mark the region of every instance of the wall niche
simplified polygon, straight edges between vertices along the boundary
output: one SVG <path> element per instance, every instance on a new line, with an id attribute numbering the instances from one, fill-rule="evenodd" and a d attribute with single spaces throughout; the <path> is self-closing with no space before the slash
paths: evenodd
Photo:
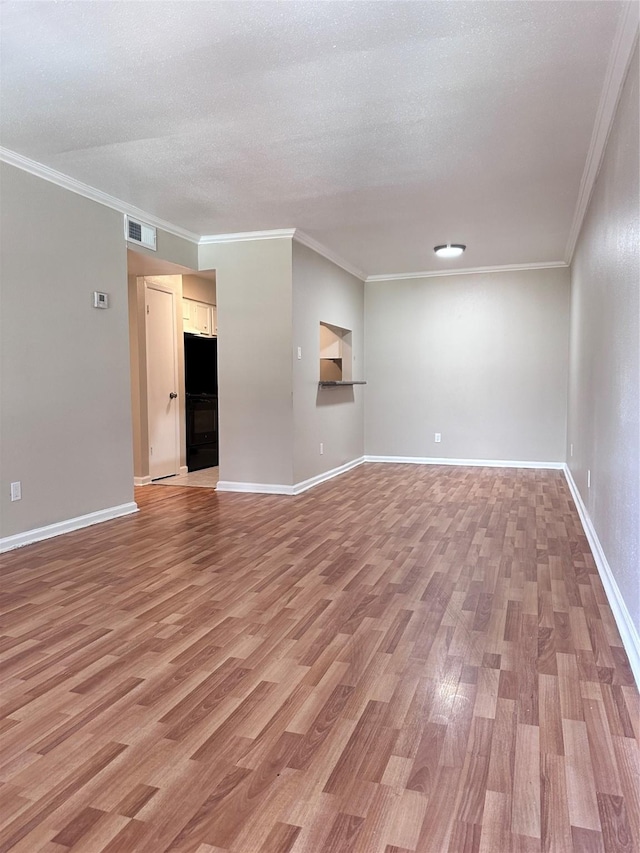
<path id="1" fill-rule="evenodd" d="M 320 370 L 319 374 L 320 382 L 342 382 L 352 380 L 352 334 L 351 330 L 326 323 L 320 321 Z"/>

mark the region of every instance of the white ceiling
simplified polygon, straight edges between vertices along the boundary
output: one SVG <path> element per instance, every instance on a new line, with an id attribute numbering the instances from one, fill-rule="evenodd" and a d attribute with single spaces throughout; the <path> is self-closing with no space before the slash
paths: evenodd
<path id="1" fill-rule="evenodd" d="M 2 4 L 2 145 L 199 235 L 296 227 L 369 274 L 563 261 L 616 30 L 625 4 L 617 2 L 486 2 L 234 2 L 6 2 Z M 435 258 L 431 247 L 448 240 L 469 246 L 462 260 L 444 262 Z"/>

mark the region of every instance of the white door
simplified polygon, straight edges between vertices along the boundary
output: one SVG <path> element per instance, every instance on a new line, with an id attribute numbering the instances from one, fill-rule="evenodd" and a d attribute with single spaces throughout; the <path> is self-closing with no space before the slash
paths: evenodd
<path id="1" fill-rule="evenodd" d="M 146 337 L 149 450 L 149 467 L 151 480 L 177 474 L 179 470 L 179 428 L 177 386 L 177 356 L 174 294 L 146 284 Z"/>

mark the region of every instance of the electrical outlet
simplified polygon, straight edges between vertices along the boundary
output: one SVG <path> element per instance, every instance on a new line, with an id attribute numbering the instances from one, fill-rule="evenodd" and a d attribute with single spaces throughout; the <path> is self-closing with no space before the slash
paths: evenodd
<path id="1" fill-rule="evenodd" d="M 590 469 L 588 469 L 587 476 L 587 487 L 590 488 L 591 482 L 591 474 Z"/>
<path id="2" fill-rule="evenodd" d="M 440 443 L 441 441 L 441 433 L 435 433 L 434 439 L 435 443 Z"/>
<path id="3" fill-rule="evenodd" d="M 323 442 L 321 442 L 319 448 L 320 455 L 323 455 L 324 453 L 324 446 Z"/>
<path id="4" fill-rule="evenodd" d="M 300 360 L 302 359 L 302 349 L 301 347 L 297 347 L 297 359 Z"/>
<path id="5" fill-rule="evenodd" d="M 570 457 L 573 457 L 573 443 L 571 443 L 570 446 Z"/>
<path id="6" fill-rule="evenodd" d="M 21 500 L 21 481 L 19 481 L 10 483 L 10 488 L 11 502 Z"/>

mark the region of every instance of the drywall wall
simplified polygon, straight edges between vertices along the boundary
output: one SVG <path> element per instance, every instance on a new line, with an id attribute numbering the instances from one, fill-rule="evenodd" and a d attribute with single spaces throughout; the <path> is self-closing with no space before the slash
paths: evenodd
<path id="1" fill-rule="evenodd" d="M 138 286 L 138 276 L 128 274 L 129 334 L 132 430 L 134 477 L 141 480 L 149 476 L 147 397 L 144 288 Z"/>
<path id="2" fill-rule="evenodd" d="M 366 283 L 365 292 L 367 390 L 365 410 L 365 451 L 367 455 L 551 462 L 561 462 L 565 459 L 569 305 L 569 269 L 555 269 L 461 275 Z M 441 433 L 441 443 L 434 443 L 435 432 Z"/>
<path id="3" fill-rule="evenodd" d="M 169 269 L 162 265 L 163 260 L 169 262 L 174 266 L 179 266 L 191 270 L 198 270 L 198 244 L 157 228 L 156 251 L 131 243 L 127 243 L 127 248 L 137 256 L 135 263 L 129 263 L 129 272 L 139 275 L 158 275 L 179 273 L 183 270 Z M 146 263 L 143 258 L 147 259 Z"/>
<path id="4" fill-rule="evenodd" d="M 1 533 L 5 537 L 123 504 L 133 500 L 132 432 L 131 427 L 126 252 L 121 214 L 6 164 L 0 164 L 2 203 L 1 254 L 1 432 L 2 436 L 0 501 Z M 109 292 L 109 310 L 93 309 L 93 290 Z M 22 501 L 9 502 L 11 481 L 22 481 Z"/>
<path id="5" fill-rule="evenodd" d="M 138 276 L 167 275 L 188 275 L 193 273 L 193 268 L 185 267 L 171 260 L 172 254 L 163 255 L 162 252 L 130 248 L 136 244 L 127 243 L 127 264 L 128 274 Z M 158 230 L 158 237 L 159 245 L 166 251 L 173 248 L 181 257 L 188 253 L 191 257 L 193 248 L 197 246 L 183 239 L 175 238 L 173 242 L 167 243 L 162 237 L 166 233 Z"/>
<path id="6" fill-rule="evenodd" d="M 640 406 L 640 338 L 639 267 L 640 247 L 638 151 L 639 133 L 638 51 L 637 46 L 620 100 L 602 164 L 572 262 L 572 288 L 568 441 L 574 450 L 567 462 L 635 626 L 640 628 L 640 468 L 639 464 Z M 587 485 L 588 470 L 591 474 L 591 486 Z"/>
<path id="7" fill-rule="evenodd" d="M 269 240 L 248 240 L 200 246 L 199 268 L 216 271 L 216 300 L 218 313 L 218 361 L 220 441 L 220 476 L 221 482 L 289 486 L 363 456 L 363 388 L 341 388 L 320 392 L 318 388 L 319 324 L 321 320 L 353 329 L 356 366 L 363 363 L 363 283 L 312 251 L 295 243 L 289 237 Z M 297 360 L 297 346 L 302 347 L 303 359 Z M 322 457 L 319 452 L 320 440 L 326 447 Z"/>
<path id="8" fill-rule="evenodd" d="M 292 257 L 291 238 L 218 243 L 200 246 L 199 269 L 216 271 L 218 326 L 218 355 L 220 480 L 224 482 L 283 485 L 293 485 L 292 320 Z"/>
<path id="9" fill-rule="evenodd" d="M 352 331 L 352 366 L 354 379 L 364 379 L 364 283 L 307 247 L 293 242 L 293 319 L 294 481 L 298 483 L 364 456 L 364 386 L 319 388 L 319 359 L 320 321 Z M 324 452 L 320 456 L 320 442 Z M 298 359 L 298 346 L 302 357 Z"/>
<path id="10" fill-rule="evenodd" d="M 214 305 L 216 304 L 216 287 L 215 278 L 205 278 L 201 276 L 193 275 L 183 275 L 182 280 L 183 296 L 188 299 L 194 300 Z"/>

